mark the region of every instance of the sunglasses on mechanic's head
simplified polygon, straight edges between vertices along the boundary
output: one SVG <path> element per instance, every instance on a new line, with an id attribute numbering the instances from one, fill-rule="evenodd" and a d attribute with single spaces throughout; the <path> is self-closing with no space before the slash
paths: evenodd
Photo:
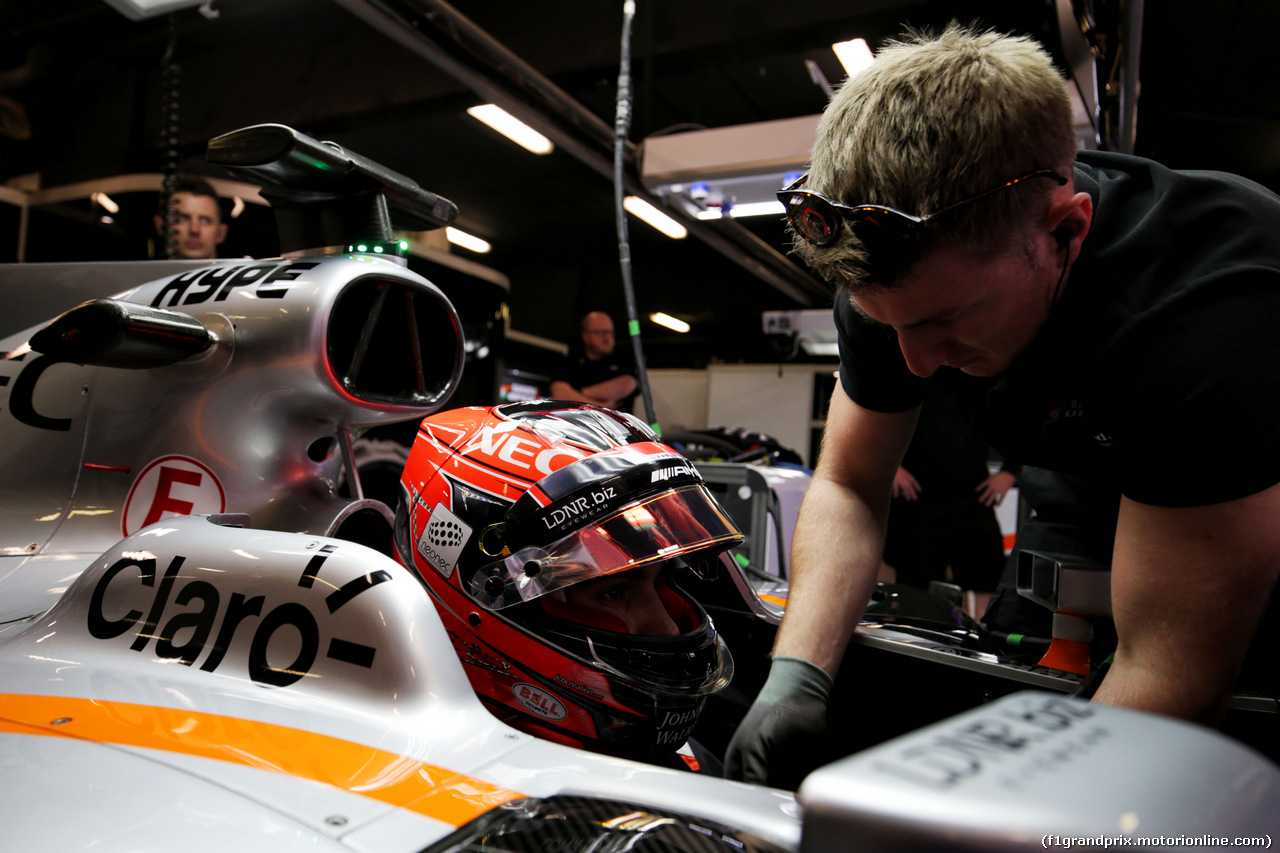
<path id="1" fill-rule="evenodd" d="M 873 275 L 885 281 L 892 280 L 892 273 L 914 260 L 929 227 L 942 216 L 1032 178 L 1049 176 L 1061 186 L 1067 183 L 1066 178 L 1049 169 L 1038 169 L 995 186 L 922 217 L 877 204 L 848 205 L 834 200 L 816 191 L 805 189 L 807 173 L 776 194 L 783 204 L 786 216 L 794 231 L 810 244 L 820 247 L 831 245 L 839 238 L 839 229 L 842 221 L 866 247 Z"/>

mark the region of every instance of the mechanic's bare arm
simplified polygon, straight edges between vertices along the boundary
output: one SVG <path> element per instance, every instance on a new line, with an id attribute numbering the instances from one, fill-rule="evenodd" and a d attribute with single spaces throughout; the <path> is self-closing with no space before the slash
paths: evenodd
<path id="1" fill-rule="evenodd" d="M 582 389 L 576 389 L 569 383 L 562 380 L 553 381 L 550 386 L 550 395 L 556 399 L 583 402 L 614 407 L 622 400 L 635 391 L 638 386 L 636 377 L 624 374 Z"/>
<path id="2" fill-rule="evenodd" d="M 1247 498 L 1209 506 L 1182 508 L 1162 508 L 1121 499 L 1112 572 L 1112 603 L 1119 643 L 1112 667 L 1095 695 L 1095 700 L 1212 724 L 1221 722 L 1244 655 L 1280 571 L 1280 491 L 1279 484 Z"/>
<path id="3" fill-rule="evenodd" d="M 837 383 L 829 409 L 819 463 L 804 498 L 794 534 L 791 559 L 791 583 L 787 611 L 775 642 L 774 653 L 808 660 L 835 677 L 852 632 L 873 591 L 881 559 L 889 500 L 895 473 L 910 441 L 918 410 L 895 414 L 876 413 L 855 404 Z"/>

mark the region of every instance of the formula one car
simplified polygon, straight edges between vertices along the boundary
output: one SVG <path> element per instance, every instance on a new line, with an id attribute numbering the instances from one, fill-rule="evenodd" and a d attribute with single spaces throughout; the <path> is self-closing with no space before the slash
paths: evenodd
<path id="1" fill-rule="evenodd" d="M 211 157 L 260 181 L 280 214 L 288 259 L 190 265 L 95 300 L 0 341 L 0 453 L 0 763 L 6 843 L 18 849 L 456 851 L 792 851 L 919 849 L 1013 850 L 1065 839 L 1221 834 L 1255 840 L 1270 830 L 1280 793 L 1280 770 L 1224 737 L 1178 723 L 1038 692 L 1020 693 L 872 748 L 818 771 L 795 795 L 574 748 L 509 726 L 479 700 L 423 577 L 393 558 L 392 509 L 361 496 L 349 446 L 368 425 L 423 417 L 445 405 L 462 369 L 457 315 L 439 291 L 395 259 L 393 220 L 417 229 L 449 221 L 451 204 L 346 150 L 273 124 L 231 134 L 211 143 Z M 293 254 L 304 245 L 340 246 L 338 253 Z M 355 494 L 343 497 L 336 485 L 343 470 Z M 763 606 L 748 618 L 770 624 Z"/>

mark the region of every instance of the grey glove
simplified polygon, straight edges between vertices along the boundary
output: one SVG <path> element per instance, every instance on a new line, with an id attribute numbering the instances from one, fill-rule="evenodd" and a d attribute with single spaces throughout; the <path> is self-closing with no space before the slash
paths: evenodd
<path id="1" fill-rule="evenodd" d="M 797 788 L 806 774 L 823 762 L 821 740 L 826 731 L 826 705 L 833 681 L 825 671 L 804 659 L 786 656 L 774 656 L 767 680 L 730 741 L 725 758 L 725 774 L 727 778 L 792 790 Z"/>

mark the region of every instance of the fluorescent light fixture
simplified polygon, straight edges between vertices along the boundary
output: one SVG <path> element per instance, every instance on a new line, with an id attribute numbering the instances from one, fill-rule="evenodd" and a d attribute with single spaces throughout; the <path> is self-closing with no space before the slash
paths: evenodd
<path id="1" fill-rule="evenodd" d="M 493 103 L 468 108 L 467 113 L 533 153 L 540 154 L 550 153 L 554 148 L 552 141 Z"/>
<path id="2" fill-rule="evenodd" d="M 753 202 L 733 205 L 729 210 L 730 216 L 735 218 L 768 215 L 785 216 L 785 208 L 781 201 L 776 201 Z"/>
<path id="3" fill-rule="evenodd" d="M 691 326 L 687 323 L 669 315 L 661 312 L 656 312 L 649 315 L 650 320 L 659 325 L 680 333 L 686 333 L 690 331 Z"/>
<path id="4" fill-rule="evenodd" d="M 687 229 L 678 222 L 648 202 L 636 196 L 628 196 L 624 199 L 623 208 L 666 235 L 674 239 L 682 239 L 687 236 Z"/>
<path id="5" fill-rule="evenodd" d="M 96 203 L 110 213 L 115 214 L 119 213 L 119 207 L 117 203 L 106 194 L 102 192 L 95 192 L 90 195 L 90 200 Z"/>
<path id="6" fill-rule="evenodd" d="M 187 7 L 200 5 L 205 0 L 106 0 L 107 4 L 132 20 L 141 20 Z"/>
<path id="7" fill-rule="evenodd" d="M 832 48 L 845 70 L 848 77 L 852 77 L 872 64 L 874 57 L 865 39 L 857 38 L 852 40 L 832 44 Z"/>
<path id="8" fill-rule="evenodd" d="M 785 209 L 781 201 L 773 201 L 749 202 L 729 206 L 726 210 L 718 206 L 707 208 L 696 213 L 696 218 L 700 220 L 717 220 L 727 216 L 735 218 L 771 215 L 782 217 L 785 213 Z"/>
<path id="9" fill-rule="evenodd" d="M 477 253 L 488 253 L 491 249 L 491 244 L 477 237 L 450 226 L 445 229 L 446 239 L 451 243 Z"/>

